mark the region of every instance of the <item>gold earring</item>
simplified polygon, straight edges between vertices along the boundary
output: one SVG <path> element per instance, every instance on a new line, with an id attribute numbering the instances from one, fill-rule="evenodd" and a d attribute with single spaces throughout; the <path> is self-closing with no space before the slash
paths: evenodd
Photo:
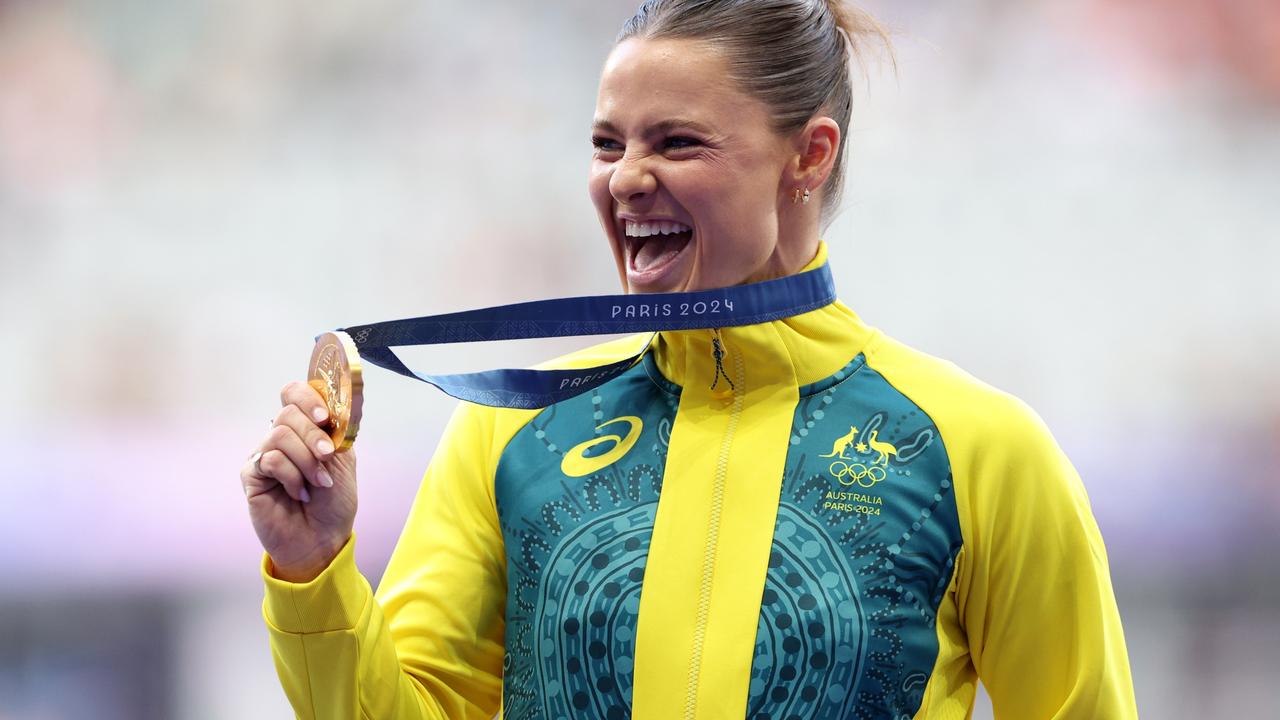
<path id="1" fill-rule="evenodd" d="M 793 204 L 797 204 L 799 202 L 801 195 L 801 188 L 795 188 L 793 192 Z"/>

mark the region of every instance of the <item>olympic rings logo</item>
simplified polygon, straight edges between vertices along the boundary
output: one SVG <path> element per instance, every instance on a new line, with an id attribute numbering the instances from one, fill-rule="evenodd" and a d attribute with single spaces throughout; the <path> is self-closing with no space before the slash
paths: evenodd
<path id="1" fill-rule="evenodd" d="M 859 463 L 850 464 L 837 460 L 831 464 L 829 469 L 833 476 L 842 484 L 848 486 L 857 485 L 864 488 L 870 488 L 882 481 L 888 476 L 885 469 L 874 464 L 870 466 Z"/>

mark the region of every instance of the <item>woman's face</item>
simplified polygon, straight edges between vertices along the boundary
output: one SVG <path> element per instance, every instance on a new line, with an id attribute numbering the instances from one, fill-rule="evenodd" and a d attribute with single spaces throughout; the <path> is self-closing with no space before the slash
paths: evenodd
<path id="1" fill-rule="evenodd" d="M 790 141 L 772 131 L 766 106 L 739 90 L 728 76 L 727 63 L 712 46 L 698 41 L 629 39 L 616 46 L 606 62 L 600 83 L 593 130 L 594 153 L 589 178 L 589 191 L 613 250 L 626 291 L 636 293 L 684 291 L 723 287 L 785 275 L 811 259 L 817 241 L 804 257 L 790 257 L 801 251 L 780 240 L 780 208 L 791 203 L 792 189 L 783 177 L 797 152 Z"/>

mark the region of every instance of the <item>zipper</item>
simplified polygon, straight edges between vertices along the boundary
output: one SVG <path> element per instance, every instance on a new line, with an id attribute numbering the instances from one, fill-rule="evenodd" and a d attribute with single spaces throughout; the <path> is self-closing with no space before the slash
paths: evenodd
<path id="1" fill-rule="evenodd" d="M 735 384 L 722 365 L 726 353 L 732 357 L 734 373 L 741 383 L 744 376 L 744 368 L 741 353 L 728 353 L 717 330 L 713 330 L 713 358 L 716 363 L 716 378 L 712 385 L 713 391 L 723 374 L 728 387 L 712 393 L 719 399 L 733 398 L 726 430 L 722 438 L 713 481 L 709 523 L 701 576 L 684 716 L 685 720 L 694 720 L 709 610 L 714 567 L 717 548 L 730 449 L 745 401 L 743 389 Z"/>
<path id="2" fill-rule="evenodd" d="M 724 369 L 723 362 L 725 352 L 719 329 L 713 329 L 712 346 L 712 354 L 715 365 L 716 375 L 710 388 L 717 399 L 726 399 L 731 396 L 735 388 L 732 379 Z M 726 381 L 727 387 L 716 390 L 722 375 Z"/>

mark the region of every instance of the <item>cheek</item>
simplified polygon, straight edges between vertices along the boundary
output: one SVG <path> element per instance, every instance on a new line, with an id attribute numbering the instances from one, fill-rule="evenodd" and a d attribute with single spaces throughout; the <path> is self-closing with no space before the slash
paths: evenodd
<path id="1" fill-rule="evenodd" d="M 761 225 L 766 223 L 770 216 L 769 193 L 747 181 L 741 173 L 712 171 L 696 178 L 690 177 L 685 185 L 686 190 L 683 194 L 695 214 L 707 225 L 707 229 L 723 233 L 739 242 L 756 235 Z M 723 243 L 727 238 L 719 238 Z"/>
<path id="2" fill-rule="evenodd" d="M 777 239 L 777 222 L 773 188 L 765 176 L 748 168 L 738 167 L 730 172 L 711 167 L 704 177 L 689 177 L 684 196 L 706 232 L 700 250 L 705 262 L 703 284 L 709 287 L 737 284 L 754 275 L 773 253 Z"/>
<path id="3" fill-rule="evenodd" d="M 609 188 L 610 173 L 608 167 L 596 160 L 592 160 L 588 173 L 588 192 L 594 204 L 599 207 L 602 201 L 607 203 L 610 197 Z"/>

